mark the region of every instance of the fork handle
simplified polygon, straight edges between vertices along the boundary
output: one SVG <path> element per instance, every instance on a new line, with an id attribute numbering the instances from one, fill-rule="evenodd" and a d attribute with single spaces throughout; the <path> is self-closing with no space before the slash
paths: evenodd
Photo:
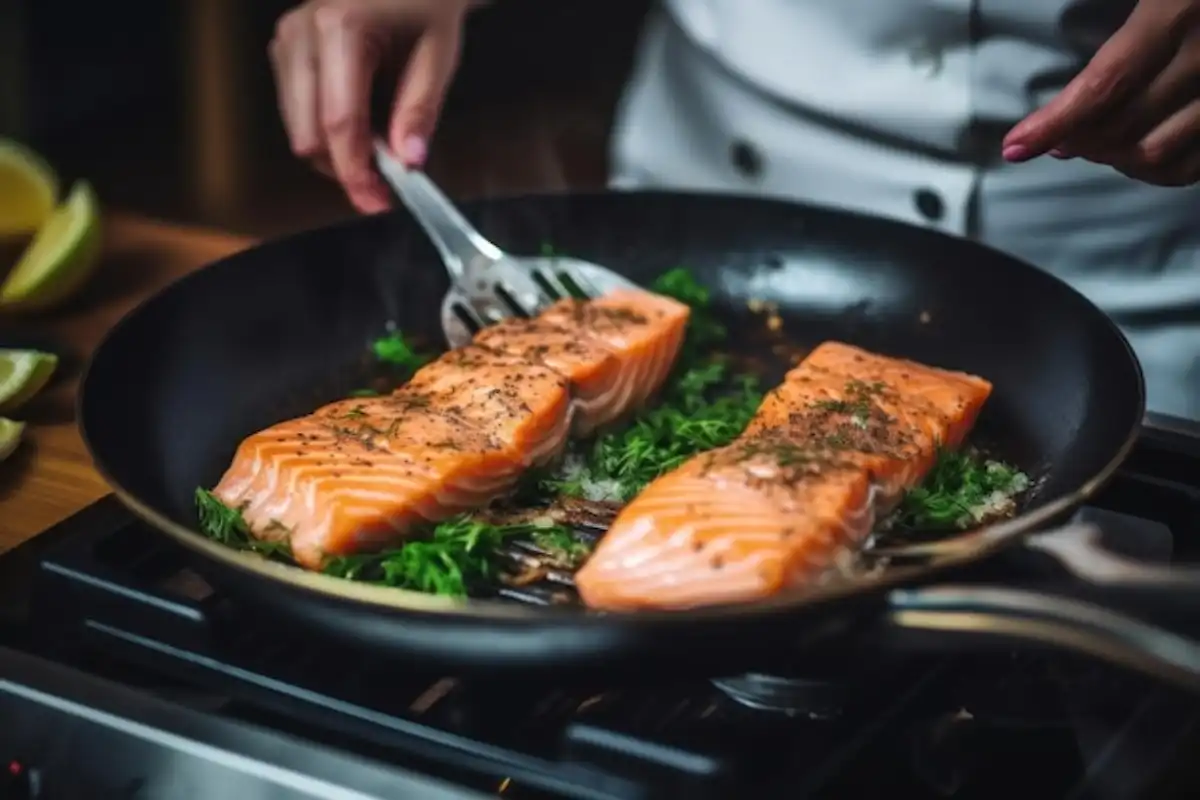
<path id="1" fill-rule="evenodd" d="M 432 181 L 419 171 L 408 169 L 392 156 L 383 142 L 376 140 L 375 145 L 376 162 L 383 177 L 428 235 L 438 250 L 453 282 L 464 286 L 466 270 L 483 267 L 503 257 L 504 253 L 476 230 Z"/>

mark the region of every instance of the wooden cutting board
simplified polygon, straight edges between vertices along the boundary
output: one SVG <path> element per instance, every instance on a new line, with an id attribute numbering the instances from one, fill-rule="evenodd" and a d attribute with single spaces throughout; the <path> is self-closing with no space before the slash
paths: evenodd
<path id="1" fill-rule="evenodd" d="M 108 493 L 107 487 L 94 471 L 74 421 L 74 404 L 80 369 L 108 329 L 129 310 L 167 284 L 198 267 L 253 244 L 250 238 L 170 224 L 118 213 L 106 221 L 104 256 L 99 270 L 83 294 L 67 307 L 46 315 L 23 317 L 0 317 L 0 346 L 43 346 L 62 350 L 67 357 L 56 379 L 45 392 L 15 415 L 28 423 L 25 438 L 17 452 L 0 465 L 0 552 L 11 549 Z"/>

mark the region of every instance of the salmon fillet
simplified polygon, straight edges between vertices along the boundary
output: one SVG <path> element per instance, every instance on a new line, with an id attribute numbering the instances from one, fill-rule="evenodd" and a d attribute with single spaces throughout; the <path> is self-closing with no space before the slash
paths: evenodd
<path id="1" fill-rule="evenodd" d="M 508 322 L 481 331 L 472 345 L 443 354 L 391 395 L 338 401 L 301 418 L 280 423 L 244 439 L 213 494 L 226 505 L 240 509 L 253 535 L 268 540 L 287 541 L 298 564 L 316 569 L 329 557 L 375 550 L 400 542 L 417 528 L 487 504 L 511 491 L 524 471 L 561 455 L 573 428 L 576 435 L 626 414 L 662 386 L 678 353 L 689 316 L 685 305 L 644 292 L 624 292 L 592 301 L 570 301 L 557 304 L 535 319 Z"/>
<path id="2" fill-rule="evenodd" d="M 591 301 L 565 300 L 555 304 L 533 320 L 506 320 L 481 331 L 475 338 L 476 343 L 553 369 L 569 379 L 574 405 L 573 435 L 582 437 L 638 408 L 661 387 L 673 366 L 685 336 L 689 313 L 688 307 L 669 298 L 643 292 L 621 291 Z"/>
<path id="3" fill-rule="evenodd" d="M 811 353 L 767 397 L 740 440 L 717 451 L 701 454 L 655 481 L 623 509 L 575 580 L 585 604 L 603 609 L 679 608 L 762 599 L 810 581 L 827 570 L 838 557 L 863 541 L 880 515 L 887 513 L 908 489 L 917 485 L 935 462 L 940 448 L 958 446 L 967 436 L 993 387 L 983 378 L 874 354 L 846 344 L 827 341 Z"/>

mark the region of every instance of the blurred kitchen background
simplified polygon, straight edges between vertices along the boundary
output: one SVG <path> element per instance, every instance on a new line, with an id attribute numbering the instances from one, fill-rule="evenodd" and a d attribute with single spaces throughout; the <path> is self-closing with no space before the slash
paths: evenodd
<path id="1" fill-rule="evenodd" d="M 84 176 L 93 182 L 106 207 L 141 212 L 169 220 L 203 224 L 254 235 L 274 235 L 350 216 L 352 212 L 333 184 L 292 159 L 279 121 L 266 48 L 279 15 L 294 4 L 285 0 L 0 0 L 0 135 L 22 139 L 46 155 L 66 180 Z M 606 138 L 614 105 L 629 68 L 640 23 L 652 0 L 497 0 L 472 16 L 464 49 L 464 60 L 431 152 L 429 172 L 458 197 L 602 186 L 606 172 Z M 380 86 L 382 100 L 392 89 Z"/>

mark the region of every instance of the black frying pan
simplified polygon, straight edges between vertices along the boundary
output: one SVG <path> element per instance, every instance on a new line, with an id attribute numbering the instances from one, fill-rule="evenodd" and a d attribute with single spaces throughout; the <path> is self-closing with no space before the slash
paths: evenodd
<path id="1" fill-rule="evenodd" d="M 1042 638 L 1083 619 L 1068 601 L 1008 590 L 990 594 L 976 587 L 912 589 L 951 577 L 1032 531 L 1062 520 L 1111 476 L 1136 439 L 1145 406 L 1140 369 L 1124 338 L 1102 313 L 1066 285 L 1027 265 L 975 244 L 880 220 L 773 201 L 660 193 L 504 199 L 466 206 L 465 213 L 490 238 L 510 251 L 535 253 L 546 240 L 563 252 L 605 264 L 641 282 L 682 264 L 713 289 L 734 329 L 760 325 L 745 309 L 751 297 L 778 302 L 791 338 L 812 343 L 829 338 L 985 376 L 997 386 L 979 427 L 998 453 L 1043 480 L 1020 517 L 948 548 L 932 565 L 894 569 L 881 578 L 759 604 L 681 612 L 604 615 L 487 600 L 456 601 L 320 576 L 224 548 L 194 532 L 193 490 L 216 482 L 243 436 L 281 419 L 306 412 L 361 385 L 368 346 L 392 320 L 404 331 L 438 342 L 438 306 L 448 282 L 431 245 L 403 211 L 364 219 L 284 239 L 235 255 L 181 280 L 126 317 L 99 347 L 82 386 L 80 421 L 97 466 L 129 507 L 195 554 L 197 566 L 209 579 L 276 619 L 317 628 L 375 652 L 458 669 L 626 670 L 725 674 L 768 666 L 792 645 L 844 642 L 884 620 L 897 628 L 948 629 Z M 1092 639 L 1068 644 L 1166 672 L 1187 674 L 1119 631 L 1113 614 L 1089 608 Z"/>

